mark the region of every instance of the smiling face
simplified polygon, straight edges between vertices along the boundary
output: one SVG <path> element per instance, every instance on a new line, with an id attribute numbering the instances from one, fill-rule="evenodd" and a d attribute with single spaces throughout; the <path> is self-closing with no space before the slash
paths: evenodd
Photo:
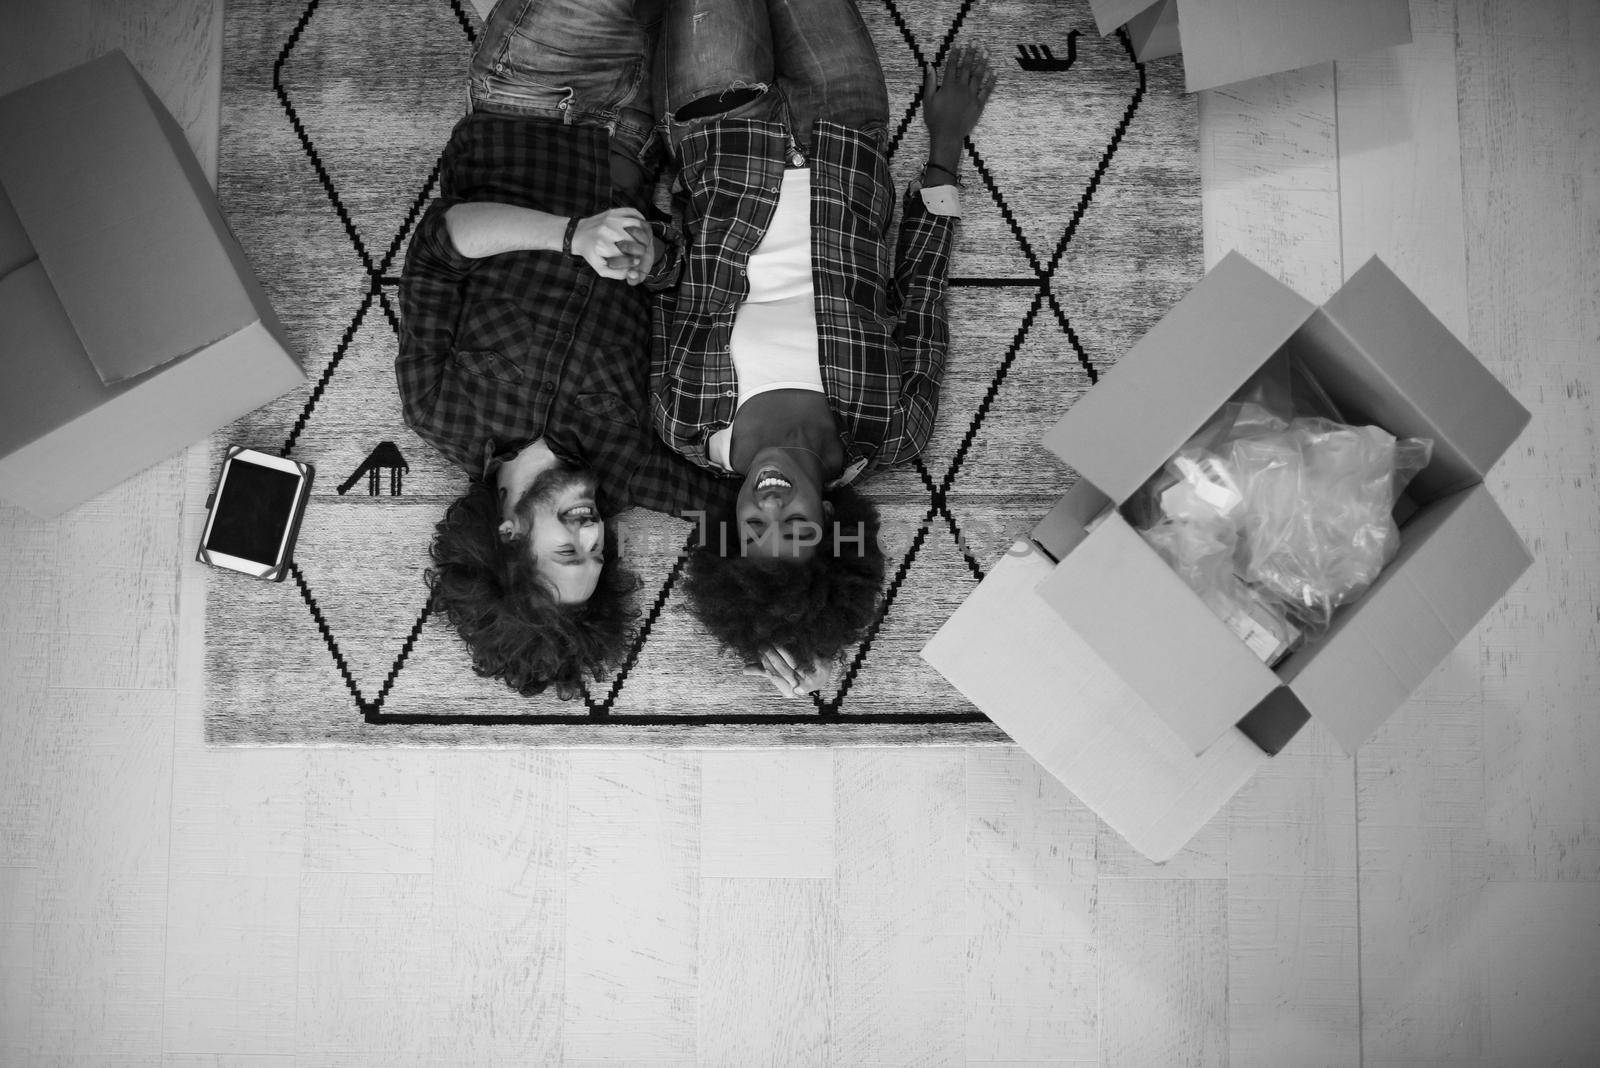
<path id="1" fill-rule="evenodd" d="M 824 500 L 820 480 L 802 464 L 778 453 L 762 456 L 753 464 L 740 489 L 735 502 L 735 514 L 744 556 L 805 561 L 813 555 L 824 534 L 824 525 L 831 516 L 832 506 Z"/>
<path id="2" fill-rule="evenodd" d="M 560 603 L 579 603 L 587 601 L 597 587 L 604 562 L 604 525 L 595 502 L 595 480 L 588 472 L 559 468 L 541 474 L 527 490 L 517 509 L 528 526 L 528 548 L 538 574 L 554 591 Z"/>
<path id="3" fill-rule="evenodd" d="M 559 602 L 572 604 L 586 602 L 597 587 L 605 560 L 605 529 L 596 504 L 596 483 L 592 473 L 564 463 L 546 449 L 533 448 L 502 467 L 499 475 L 502 504 L 501 537 L 523 537 L 537 573 Z"/>

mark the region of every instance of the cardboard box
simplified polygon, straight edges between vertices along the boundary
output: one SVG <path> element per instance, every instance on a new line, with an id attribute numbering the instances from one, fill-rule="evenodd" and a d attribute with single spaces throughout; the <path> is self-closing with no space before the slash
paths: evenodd
<path id="1" fill-rule="evenodd" d="M 1162 719 L 1035 591 L 1056 564 L 1032 543 L 1022 539 L 993 566 L 974 592 L 924 647 L 921 656 L 1005 730 L 1013 740 L 1137 850 L 1154 861 L 1164 861 L 1176 854 L 1271 757 L 1235 729 L 1197 756 Z"/>
<path id="2" fill-rule="evenodd" d="M 1178 54 L 1183 50 L 1178 20 L 1177 0 L 1159 0 L 1126 21 L 1125 26 L 1137 59 L 1143 62 Z M 1188 85 L 1189 91 L 1196 91 L 1192 85 Z"/>
<path id="3" fill-rule="evenodd" d="M 1323 723 L 1346 752 L 1352 752 L 1421 683 L 1532 562 L 1527 550 L 1482 485 L 1483 476 L 1527 424 L 1529 414 L 1378 259 L 1371 260 L 1319 309 L 1237 254 L 1230 254 L 1160 321 L 1047 435 L 1044 444 L 1082 475 L 1079 481 L 925 647 L 923 656 L 1137 847 L 1154 858 L 1198 829 L 1267 755 L 1279 751 L 1311 715 Z M 1327 635 L 1269 668 L 1202 603 L 1117 510 L 1268 360 L 1281 353 L 1301 359 L 1349 420 L 1434 441 L 1433 460 L 1411 483 L 1398 555 L 1361 599 L 1339 610 Z M 1093 692 L 1059 689 L 1077 676 L 1116 679 Z M 1011 586 L 1002 597 L 984 589 L 1002 572 Z M 1072 706 L 1075 699 L 1106 702 L 1094 710 Z M 1077 752 L 1099 753 L 1087 766 Z"/>
<path id="4" fill-rule="evenodd" d="M 1360 600 L 1339 610 L 1327 635 L 1269 670 L 1211 614 L 1119 513 L 1113 513 L 1064 554 L 1038 594 L 1152 705 L 1197 754 L 1236 723 L 1274 752 L 1308 715 L 1315 715 L 1350 753 L 1405 699 L 1531 564 L 1531 556 L 1481 484 L 1484 475 L 1526 425 L 1529 414 L 1378 259 L 1370 260 L 1319 310 L 1235 253 L 1217 266 L 1045 436 L 1045 443 L 1113 506 L 1119 506 L 1270 358 L 1282 351 L 1302 360 L 1351 423 L 1379 425 L 1397 436 L 1432 438 L 1434 457 L 1408 488 L 1417 509 L 1405 522 L 1399 554 Z M 1079 535 L 1069 530 L 1045 535 L 1057 547 Z"/>
<path id="5" fill-rule="evenodd" d="M 1143 61 L 1183 52 L 1186 84 L 1190 92 L 1326 61 L 1351 58 L 1368 51 L 1411 41 L 1408 0 L 1106 0 L 1089 0 L 1100 33 L 1106 34 L 1126 25 L 1136 56 Z"/>
<path id="6" fill-rule="evenodd" d="M 122 53 L 113 53 L 0 98 L 0 369 L 7 387 L 0 395 L 0 496 L 47 518 L 72 507 L 302 383 L 305 378 L 276 317 L 227 224 L 182 131 Z"/>

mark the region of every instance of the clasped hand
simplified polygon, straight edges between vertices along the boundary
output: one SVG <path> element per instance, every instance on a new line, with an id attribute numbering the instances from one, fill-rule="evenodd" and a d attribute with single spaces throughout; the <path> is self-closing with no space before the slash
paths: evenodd
<path id="1" fill-rule="evenodd" d="M 782 696 L 796 698 L 821 690 L 831 676 L 831 665 L 825 661 L 812 665 L 808 671 L 799 671 L 797 658 L 781 647 L 771 646 L 761 650 L 759 662 L 746 664 L 743 673 L 748 676 L 764 676 Z"/>
<path id="2" fill-rule="evenodd" d="M 572 239 L 572 252 L 586 261 L 596 273 L 603 277 L 622 280 L 631 285 L 637 285 L 649 274 L 655 259 L 654 242 L 644 216 L 634 208 L 614 208 L 580 220 Z"/>

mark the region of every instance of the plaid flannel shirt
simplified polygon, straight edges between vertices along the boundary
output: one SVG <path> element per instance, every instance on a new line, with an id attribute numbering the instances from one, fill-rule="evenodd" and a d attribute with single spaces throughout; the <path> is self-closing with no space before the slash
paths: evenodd
<path id="1" fill-rule="evenodd" d="M 821 379 L 847 454 L 846 482 L 861 472 L 912 460 L 926 444 L 934 424 L 948 341 L 945 295 L 955 219 L 932 214 L 914 192 L 905 196 L 893 265 L 887 253 L 893 188 L 885 154 L 872 138 L 832 122 L 815 123 L 811 160 L 811 243 Z M 682 142 L 676 199 L 686 243 L 677 286 L 659 297 L 652 348 L 652 412 L 656 429 L 673 448 L 701 467 L 716 468 L 707 451 L 712 434 L 732 424 L 737 404 L 737 380 L 728 349 L 735 313 L 747 293 L 746 264 L 765 234 L 777 203 L 783 169 L 793 150 L 783 125 L 757 120 L 729 120 L 706 124 Z"/>
<path id="2" fill-rule="evenodd" d="M 520 251 L 474 260 L 459 255 L 445 229 L 444 212 L 455 203 L 492 200 L 562 215 L 589 215 L 611 207 L 649 208 L 642 192 L 611 189 L 607 133 L 603 129 L 478 113 L 463 117 L 453 132 L 441 162 L 440 195 L 422 216 L 411 241 L 400 289 L 402 326 L 396 372 L 406 420 L 416 432 L 471 475 L 486 475 L 489 459 L 542 436 L 559 455 L 595 469 L 602 511 L 608 515 L 634 504 L 669 513 L 702 506 L 714 484 L 709 476 L 664 447 L 647 423 L 649 297 L 644 288 L 600 277 L 579 257 L 548 251 Z M 652 271 L 652 283 L 674 268 L 669 256 Z"/>

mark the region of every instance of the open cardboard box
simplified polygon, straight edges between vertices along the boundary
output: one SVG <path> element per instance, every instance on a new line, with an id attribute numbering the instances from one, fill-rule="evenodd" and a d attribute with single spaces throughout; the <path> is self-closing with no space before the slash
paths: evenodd
<path id="1" fill-rule="evenodd" d="M 1532 562 L 1526 548 L 1482 485 L 1483 476 L 1525 426 L 1529 414 L 1378 259 L 1370 260 L 1320 309 L 1236 254 L 1229 254 L 1046 435 L 1043 443 L 1082 475 L 1078 482 L 924 648 L 923 657 L 1147 855 L 1157 857 L 1185 841 L 1268 756 L 1280 750 L 1311 715 L 1323 723 L 1346 752 L 1353 752 L 1433 670 Z M 1434 458 L 1411 483 L 1399 554 L 1360 600 L 1340 608 L 1327 635 L 1268 669 L 1193 593 L 1117 510 L 1268 360 L 1280 353 L 1300 359 L 1351 423 L 1375 423 L 1399 437 L 1431 437 Z M 1004 597 L 984 588 L 1003 574 Z M 1073 700 L 1100 700 L 1099 708 L 1072 707 Z"/>
<path id="2" fill-rule="evenodd" d="M 122 53 L 115 52 L 0 98 L 0 376 L 0 496 L 45 517 L 60 514 L 305 381 L 276 316 L 222 214 L 182 130 Z"/>
<path id="3" fill-rule="evenodd" d="M 1089 0 L 1100 33 L 1108 34 L 1125 25 L 1137 58 L 1142 62 L 1182 52 L 1187 90 L 1191 92 L 1330 60 L 1350 58 L 1374 49 L 1408 43 L 1411 37 L 1408 0 L 1125 0 Z"/>

